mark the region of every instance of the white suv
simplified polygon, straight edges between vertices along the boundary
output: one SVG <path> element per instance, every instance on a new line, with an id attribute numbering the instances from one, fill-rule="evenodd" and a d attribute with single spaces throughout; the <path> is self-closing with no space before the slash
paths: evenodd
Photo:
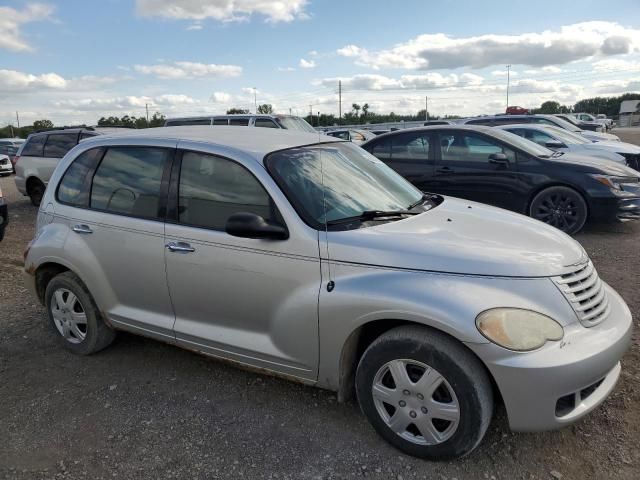
<path id="1" fill-rule="evenodd" d="M 24 195 L 29 196 L 34 207 L 40 205 L 46 186 L 60 159 L 83 139 L 101 134 L 114 132 L 114 128 L 86 127 L 78 127 L 76 128 L 64 128 L 53 130 L 36 132 L 29 136 L 16 155 L 14 168 L 16 172 L 15 181 L 17 189 Z"/>

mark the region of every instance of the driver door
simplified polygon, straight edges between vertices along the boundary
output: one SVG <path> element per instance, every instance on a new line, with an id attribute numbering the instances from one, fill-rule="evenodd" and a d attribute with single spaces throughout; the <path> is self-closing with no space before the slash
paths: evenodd
<path id="1" fill-rule="evenodd" d="M 174 328 L 177 343 L 186 348 L 307 380 L 315 380 L 317 376 L 318 348 L 318 318 L 317 307 L 320 278 L 317 237 L 307 241 L 298 239 L 276 240 L 241 238 L 226 233 L 225 226 L 230 215 L 241 212 L 255 213 L 272 222 L 284 223 L 276 205 L 256 176 L 243 165 L 228 158 L 200 152 L 183 151 L 178 156 L 172 173 L 165 250 L 166 269 L 170 295 L 176 317 Z"/>

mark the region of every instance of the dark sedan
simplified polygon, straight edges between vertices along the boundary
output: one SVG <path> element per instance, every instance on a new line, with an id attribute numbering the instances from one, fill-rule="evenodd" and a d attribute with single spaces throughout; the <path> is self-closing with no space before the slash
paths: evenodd
<path id="1" fill-rule="evenodd" d="M 528 215 L 572 234 L 578 232 L 588 220 L 596 222 L 626 221 L 640 218 L 640 173 L 630 168 L 603 160 L 553 151 L 510 133 L 487 127 L 472 126 L 437 126 L 398 131 L 382 135 L 365 143 L 362 147 L 391 167 L 423 191 L 449 195 L 494 205 Z"/>

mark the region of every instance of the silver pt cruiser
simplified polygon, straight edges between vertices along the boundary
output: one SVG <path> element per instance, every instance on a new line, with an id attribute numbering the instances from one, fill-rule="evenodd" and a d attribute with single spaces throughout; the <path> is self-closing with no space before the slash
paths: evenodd
<path id="1" fill-rule="evenodd" d="M 111 344 L 117 330 L 126 330 L 337 392 L 342 402 L 355 392 L 361 408 L 379 434 L 403 452 L 424 458 L 441 459 L 465 455 L 478 446 L 491 420 L 495 400 L 505 404 L 511 429 L 521 431 L 552 429 L 576 421 L 604 401 L 620 375 L 620 359 L 630 343 L 632 319 L 624 300 L 601 279 L 580 244 L 558 230 L 524 216 L 464 200 L 421 193 L 373 156 L 353 144 L 310 133 L 241 128 L 172 127 L 102 136 L 81 142 L 58 164 L 40 206 L 36 233 L 25 254 L 25 276 L 32 291 L 46 307 L 53 332 L 65 347 L 77 354 L 91 354 Z"/>

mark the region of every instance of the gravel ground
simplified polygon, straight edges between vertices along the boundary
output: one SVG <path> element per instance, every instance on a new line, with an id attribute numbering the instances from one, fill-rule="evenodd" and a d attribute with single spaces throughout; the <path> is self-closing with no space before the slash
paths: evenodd
<path id="1" fill-rule="evenodd" d="M 301 479 L 340 478 L 417 479 L 578 479 L 593 478 L 640 479 L 640 345 L 637 325 L 632 349 L 625 355 L 621 381 L 605 404 L 580 423 L 560 431 L 535 434 L 516 434 L 509 432 L 503 410 L 500 406 L 482 445 L 469 457 L 449 463 L 428 463 L 397 452 L 376 435 L 354 403 L 338 404 L 332 393 L 240 370 L 179 348 L 123 333 L 109 349 L 90 357 L 76 357 L 58 347 L 47 324 L 43 308 L 27 294 L 21 282 L 22 252 L 33 232 L 36 211 L 25 197 L 18 196 L 12 177 L 0 178 L 0 185 L 10 203 L 10 222 L 5 239 L 0 245 L 0 478 L 125 478 L 248 478 Z M 621 293 L 638 319 L 640 315 L 639 259 L 640 223 L 591 227 L 577 237 L 592 257 L 602 277 Z"/>

